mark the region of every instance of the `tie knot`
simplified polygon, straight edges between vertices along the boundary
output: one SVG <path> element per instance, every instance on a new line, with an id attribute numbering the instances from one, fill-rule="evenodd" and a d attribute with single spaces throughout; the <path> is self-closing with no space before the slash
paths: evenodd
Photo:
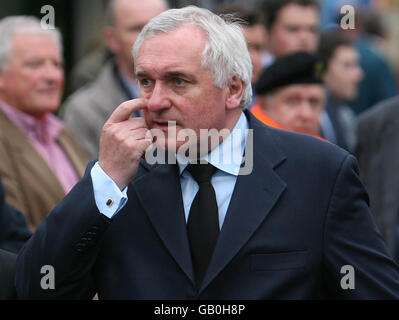
<path id="1" fill-rule="evenodd" d="M 203 164 L 198 164 L 200 163 L 196 164 L 192 164 L 188 165 L 187 169 L 195 180 L 199 184 L 206 182 L 210 182 L 212 176 L 216 171 L 218 169 L 209 163 Z"/>

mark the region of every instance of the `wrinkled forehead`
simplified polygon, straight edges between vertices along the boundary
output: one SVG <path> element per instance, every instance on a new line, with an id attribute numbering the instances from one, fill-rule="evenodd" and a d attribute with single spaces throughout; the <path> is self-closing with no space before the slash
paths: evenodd
<path id="1" fill-rule="evenodd" d="M 148 35 L 141 44 L 137 57 L 137 64 L 148 56 L 159 57 L 163 56 L 164 57 L 176 58 L 176 59 L 188 57 L 193 58 L 195 57 L 201 59 L 201 56 L 207 41 L 205 33 L 200 27 L 192 24 L 184 24 L 169 32 L 155 32 Z"/>

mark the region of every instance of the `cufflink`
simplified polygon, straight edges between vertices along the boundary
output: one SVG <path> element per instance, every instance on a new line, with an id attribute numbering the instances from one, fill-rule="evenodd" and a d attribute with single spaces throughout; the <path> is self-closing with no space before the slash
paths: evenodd
<path id="1" fill-rule="evenodd" d="M 106 204 L 108 207 L 113 206 L 111 205 L 115 202 L 111 199 L 108 199 L 106 203 Z"/>

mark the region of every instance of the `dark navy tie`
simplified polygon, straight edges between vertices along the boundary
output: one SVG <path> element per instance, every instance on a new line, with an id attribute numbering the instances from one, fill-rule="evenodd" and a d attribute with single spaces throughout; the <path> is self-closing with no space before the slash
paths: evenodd
<path id="1" fill-rule="evenodd" d="M 199 185 L 199 189 L 191 205 L 187 226 L 191 252 L 197 286 L 199 287 L 204 277 L 210 260 L 214 250 L 219 232 L 218 209 L 215 191 L 211 183 L 211 178 L 217 169 L 209 164 L 191 164 L 186 168 Z"/>

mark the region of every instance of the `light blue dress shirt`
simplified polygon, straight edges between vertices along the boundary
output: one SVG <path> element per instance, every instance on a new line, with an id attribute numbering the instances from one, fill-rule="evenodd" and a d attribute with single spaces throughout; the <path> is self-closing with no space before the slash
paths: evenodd
<path id="1" fill-rule="evenodd" d="M 231 133 L 222 143 L 215 148 L 206 156 L 200 159 L 210 163 L 218 169 L 211 179 L 211 183 L 215 190 L 218 207 L 219 221 L 219 227 L 222 227 L 232 195 L 240 169 L 245 147 L 246 138 L 249 128 L 249 124 L 243 112 Z M 109 218 L 111 218 L 122 209 L 127 202 L 127 186 L 122 192 L 117 186 L 103 171 L 97 162 L 92 168 L 91 173 L 96 204 L 100 212 Z M 182 159 L 177 155 L 177 161 L 180 172 L 180 178 L 184 208 L 185 216 L 187 222 L 191 205 L 199 188 L 197 183 L 186 169 L 188 163 Z"/>

